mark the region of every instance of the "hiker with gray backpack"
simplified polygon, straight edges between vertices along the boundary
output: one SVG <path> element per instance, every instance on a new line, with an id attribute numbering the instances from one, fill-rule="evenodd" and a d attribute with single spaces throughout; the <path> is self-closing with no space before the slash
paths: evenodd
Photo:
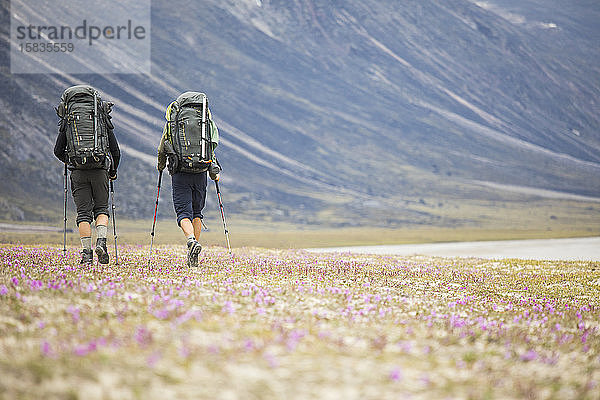
<path id="1" fill-rule="evenodd" d="M 110 114 L 113 104 L 102 100 L 97 90 L 89 85 L 76 85 L 66 89 L 56 110 L 59 119 L 59 131 L 53 154 L 70 170 L 71 191 L 77 210 L 77 222 L 82 248 L 81 264 L 88 265 L 93 264 L 92 235 L 91 223 L 95 221 L 97 238 L 95 251 L 101 264 L 109 264 L 109 256 L 106 243 L 108 219 L 109 183 L 117 179 L 117 170 L 120 159 L 120 152 Z"/>
<path id="2" fill-rule="evenodd" d="M 202 248 L 199 242 L 202 225 L 202 213 L 205 203 L 207 183 L 207 172 L 211 179 L 217 183 L 221 169 L 215 155 L 215 149 L 218 145 L 219 133 L 216 125 L 212 120 L 206 95 L 198 92 L 186 92 L 181 95 L 167 107 L 165 115 L 166 121 L 158 149 L 159 191 L 162 173 L 168 161 L 168 170 L 171 175 L 173 202 L 178 224 L 187 239 L 187 267 L 198 267 L 198 256 Z"/>

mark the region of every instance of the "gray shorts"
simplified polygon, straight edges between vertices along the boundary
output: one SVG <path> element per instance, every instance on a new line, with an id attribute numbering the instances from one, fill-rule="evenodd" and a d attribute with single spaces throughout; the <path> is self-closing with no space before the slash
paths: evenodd
<path id="1" fill-rule="evenodd" d="M 77 226 L 81 222 L 86 222 L 91 223 L 101 214 L 109 215 L 108 201 L 109 199 L 109 186 L 108 171 L 104 169 L 93 169 L 89 170 L 73 170 L 70 177 L 72 194 L 77 210 Z"/>

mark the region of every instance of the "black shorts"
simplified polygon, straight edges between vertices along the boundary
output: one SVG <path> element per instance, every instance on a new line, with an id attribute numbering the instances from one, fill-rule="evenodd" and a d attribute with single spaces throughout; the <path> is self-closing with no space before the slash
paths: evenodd
<path id="1" fill-rule="evenodd" d="M 94 220 L 101 214 L 109 215 L 108 203 L 109 197 L 109 184 L 108 171 L 104 169 L 92 169 L 90 170 L 72 170 L 70 178 L 72 194 L 77 210 L 77 226 L 81 222 L 86 222 L 90 223 Z"/>
<path id="2" fill-rule="evenodd" d="M 177 218 L 177 222 L 179 226 L 182 219 L 187 218 L 191 221 L 195 218 L 203 218 L 202 211 L 205 205 L 207 181 L 207 176 L 206 172 L 202 173 L 188 173 L 180 172 L 172 175 L 172 185 L 173 203 Z"/>

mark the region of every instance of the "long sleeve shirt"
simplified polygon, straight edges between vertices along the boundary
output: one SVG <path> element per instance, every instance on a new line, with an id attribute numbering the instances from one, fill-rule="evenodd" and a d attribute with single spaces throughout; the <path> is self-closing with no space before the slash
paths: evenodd
<path id="1" fill-rule="evenodd" d="M 166 167 L 167 159 L 167 153 L 165 149 L 165 142 L 167 139 L 167 132 L 168 128 L 166 123 L 164 128 L 163 130 L 163 134 L 162 136 L 159 144 L 157 153 L 158 161 L 157 167 L 159 171 L 161 171 Z"/>

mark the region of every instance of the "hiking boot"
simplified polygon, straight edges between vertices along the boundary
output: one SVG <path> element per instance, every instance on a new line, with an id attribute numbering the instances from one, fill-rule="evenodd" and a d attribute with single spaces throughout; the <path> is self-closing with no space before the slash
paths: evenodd
<path id="1" fill-rule="evenodd" d="M 92 265 L 93 263 L 93 251 L 90 249 L 83 249 L 81 252 L 82 260 L 81 258 L 80 264 L 83 265 Z"/>
<path id="2" fill-rule="evenodd" d="M 202 247 L 198 241 L 195 240 L 193 241 L 188 242 L 188 260 L 187 264 L 189 268 L 194 268 L 198 266 L 198 256 L 201 251 Z"/>
<path id="3" fill-rule="evenodd" d="M 109 256 L 107 250 L 106 242 L 106 238 L 98 238 L 97 240 L 96 247 L 95 251 L 98 257 L 98 260 L 100 264 L 108 264 L 109 262 Z"/>

